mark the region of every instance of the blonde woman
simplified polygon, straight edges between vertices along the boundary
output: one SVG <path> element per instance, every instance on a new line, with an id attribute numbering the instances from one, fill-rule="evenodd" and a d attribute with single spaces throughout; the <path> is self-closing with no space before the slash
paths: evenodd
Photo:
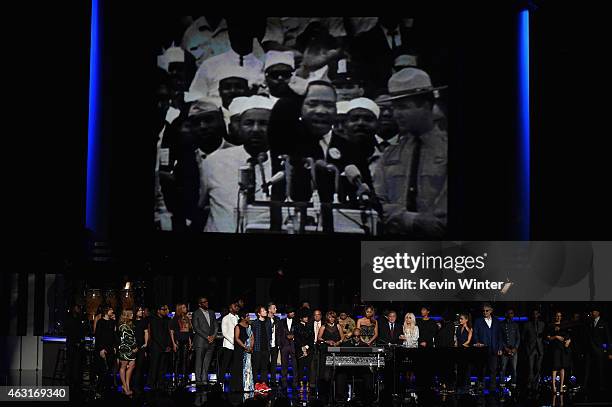
<path id="1" fill-rule="evenodd" d="M 123 393 L 128 396 L 130 396 L 134 393 L 130 390 L 130 382 L 133 370 L 135 366 L 136 352 L 138 352 L 138 348 L 135 336 L 133 320 L 133 310 L 123 310 L 120 318 L 119 333 L 120 337 L 119 354 L 120 368 L 119 372 L 122 385 Z"/>
<path id="2" fill-rule="evenodd" d="M 414 349 L 418 348 L 419 329 L 416 323 L 415 315 L 412 313 L 407 313 L 404 318 L 403 331 L 403 335 L 400 336 L 400 340 L 403 340 L 403 347 Z M 412 383 L 414 380 L 414 372 L 410 366 L 406 373 L 406 376 L 408 383 Z"/>
<path id="3" fill-rule="evenodd" d="M 176 304 L 176 311 L 174 316 L 170 323 L 170 332 L 173 350 L 175 355 L 174 360 L 174 365 L 175 381 L 180 385 L 184 385 L 188 380 L 189 353 L 192 348 L 192 332 L 193 330 L 191 321 L 187 314 L 187 306 L 183 303 Z"/>
<path id="4" fill-rule="evenodd" d="M 416 323 L 415 315 L 412 313 L 407 313 L 404 318 L 403 331 L 403 335 L 400 336 L 400 339 L 403 340 L 403 346 L 409 348 L 418 348 L 419 329 Z"/>

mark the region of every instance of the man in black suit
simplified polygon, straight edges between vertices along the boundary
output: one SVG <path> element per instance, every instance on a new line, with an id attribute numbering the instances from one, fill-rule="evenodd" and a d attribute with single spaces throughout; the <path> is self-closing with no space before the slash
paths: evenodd
<path id="1" fill-rule="evenodd" d="M 545 323 L 540 320 L 540 314 L 539 310 L 535 309 L 532 312 L 530 320 L 524 325 L 522 339 L 523 337 L 523 348 L 524 348 L 528 358 L 528 382 L 527 386 L 529 390 L 537 390 L 539 385 L 541 371 L 544 352 L 543 338 L 545 329 Z"/>
<path id="2" fill-rule="evenodd" d="M 295 318 L 295 312 L 293 308 L 289 307 L 287 309 L 287 318 L 280 321 L 279 328 L 279 345 L 281 356 L 281 379 L 282 385 L 285 389 L 287 387 L 288 367 L 290 362 L 295 379 L 294 380 L 292 386 L 296 388 L 297 378 L 296 351 L 295 348 L 295 336 L 297 324 L 299 323 Z"/>
<path id="3" fill-rule="evenodd" d="M 270 319 L 272 327 L 272 336 L 270 340 L 270 366 L 269 368 L 271 380 L 271 384 L 276 385 L 276 373 L 278 356 L 280 349 L 280 340 L 281 336 L 280 319 L 279 317 L 275 315 L 277 311 L 277 306 L 273 303 L 269 303 L 267 308 L 268 314 L 268 318 Z"/>
<path id="4" fill-rule="evenodd" d="M 604 366 L 607 359 L 612 359 L 612 355 L 608 349 L 610 346 L 610 333 L 608 323 L 601 319 L 599 306 L 596 304 L 591 307 L 591 318 L 587 330 L 587 344 L 585 366 L 585 388 L 594 388 L 594 381 L 598 382 L 598 387 L 599 391 L 604 391 L 605 371 Z M 594 375 L 597 379 L 592 382 Z M 594 368 L 594 372 L 590 371 Z"/>
<path id="5" fill-rule="evenodd" d="M 314 343 L 315 339 L 313 325 L 309 320 L 311 314 L 307 308 L 302 308 L 299 312 L 299 321 L 296 321 L 295 334 L 295 349 L 297 370 L 294 374 L 294 380 L 296 384 L 302 380 L 304 376 L 304 368 L 309 369 L 306 377 L 310 377 L 311 363 L 315 349 L 314 348 Z"/>
<path id="6" fill-rule="evenodd" d="M 399 55 L 408 53 L 414 55 L 420 52 L 418 42 L 418 34 L 411 19 L 410 24 L 398 17 L 379 17 L 378 23 L 370 30 L 358 36 L 353 43 L 350 50 L 356 63 L 364 68 L 365 90 L 366 96 L 373 97 L 376 90 L 384 88 L 393 72 L 395 58 Z"/>
<path id="7" fill-rule="evenodd" d="M 150 367 L 148 377 L 149 387 L 155 388 L 161 385 L 163 376 L 170 362 L 169 360 L 171 348 L 171 339 L 169 325 L 170 319 L 168 318 L 169 308 L 167 304 L 159 305 L 156 313 L 149 318 L 149 340 L 148 345 L 150 356 Z"/>
<path id="8" fill-rule="evenodd" d="M 196 382 L 201 385 L 208 383 L 208 370 L 214 353 L 215 345 L 215 340 L 218 328 L 218 324 L 214 312 L 208 306 L 208 300 L 205 296 L 198 299 L 199 307 L 193 314 L 192 319 L 193 328 L 195 333 L 193 344 L 195 351 L 195 366 Z"/>
<path id="9" fill-rule="evenodd" d="M 378 342 L 381 344 L 401 344 L 400 336 L 402 335 L 402 324 L 397 322 L 397 313 L 391 309 L 386 316 L 386 318 L 381 318 L 379 326 L 379 333 Z"/>

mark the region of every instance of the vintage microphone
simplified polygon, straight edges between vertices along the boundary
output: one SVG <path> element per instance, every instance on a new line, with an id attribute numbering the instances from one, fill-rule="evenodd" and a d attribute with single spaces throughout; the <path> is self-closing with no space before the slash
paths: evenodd
<path id="1" fill-rule="evenodd" d="M 266 181 L 264 166 L 264 162 L 267 161 L 268 157 L 267 153 L 263 152 L 260 152 L 257 156 L 257 161 L 260 171 L 261 175 L 262 183 L 261 187 L 267 199 L 270 199 L 270 194 L 268 189 L 266 186 L 267 182 Z"/>
<path id="2" fill-rule="evenodd" d="M 334 173 L 334 192 L 333 203 L 335 204 L 339 204 L 339 192 L 340 172 L 338 168 L 338 167 L 333 164 L 327 164 L 326 162 L 326 169 Z"/>
<path id="3" fill-rule="evenodd" d="M 286 197 L 285 202 L 292 202 L 291 196 L 292 182 L 292 173 L 293 169 L 290 163 L 290 156 L 285 154 L 278 157 L 282 160 L 282 165 L 284 166 L 284 170 L 286 185 L 285 184 L 286 192 Z M 298 227 L 297 222 L 297 218 L 292 210 L 288 207 L 287 230 L 288 234 L 295 234 Z"/>

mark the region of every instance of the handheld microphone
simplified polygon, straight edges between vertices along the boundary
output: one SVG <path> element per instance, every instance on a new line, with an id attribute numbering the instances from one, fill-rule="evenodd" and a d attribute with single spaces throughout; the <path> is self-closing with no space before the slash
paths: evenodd
<path id="1" fill-rule="evenodd" d="M 370 188 L 362 180 L 361 174 L 358 168 L 355 165 L 351 164 L 345 167 L 345 174 L 348 180 L 351 184 L 357 188 L 357 192 L 356 193 L 359 199 L 364 202 L 369 202 L 371 194 Z"/>

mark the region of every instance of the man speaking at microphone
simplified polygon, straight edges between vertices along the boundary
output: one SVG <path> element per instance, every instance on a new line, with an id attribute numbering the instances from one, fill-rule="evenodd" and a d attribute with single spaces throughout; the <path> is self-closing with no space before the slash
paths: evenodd
<path id="1" fill-rule="evenodd" d="M 399 127 L 399 142 L 386 148 L 374 171 L 374 187 L 376 195 L 382 204 L 385 233 L 409 235 L 414 238 L 441 238 L 445 235 L 447 219 L 447 134 L 436 126 L 432 111 L 435 99 L 434 91 L 442 88 L 434 88 L 427 73 L 417 68 L 404 68 L 393 75 L 388 82 L 390 97 L 382 101 L 391 101 L 393 108 L 393 115 Z"/>
<path id="2" fill-rule="evenodd" d="M 236 218 L 237 198 L 240 187 L 238 183 L 240 167 L 247 165 L 249 162 L 255 164 L 262 161 L 266 181 L 270 179 L 271 173 L 271 165 L 268 152 L 269 148 L 267 132 L 270 114 L 274 102 L 267 97 L 259 96 L 251 96 L 241 104 L 239 130 L 240 139 L 244 141 L 243 145 L 220 150 L 210 155 L 200 168 L 200 206 L 210 205 L 210 212 L 204 230 L 206 232 L 219 232 L 234 233 L 236 229 Z M 255 168 L 256 199 L 263 199 L 264 193 L 261 188 L 263 182 L 260 168 Z"/>

